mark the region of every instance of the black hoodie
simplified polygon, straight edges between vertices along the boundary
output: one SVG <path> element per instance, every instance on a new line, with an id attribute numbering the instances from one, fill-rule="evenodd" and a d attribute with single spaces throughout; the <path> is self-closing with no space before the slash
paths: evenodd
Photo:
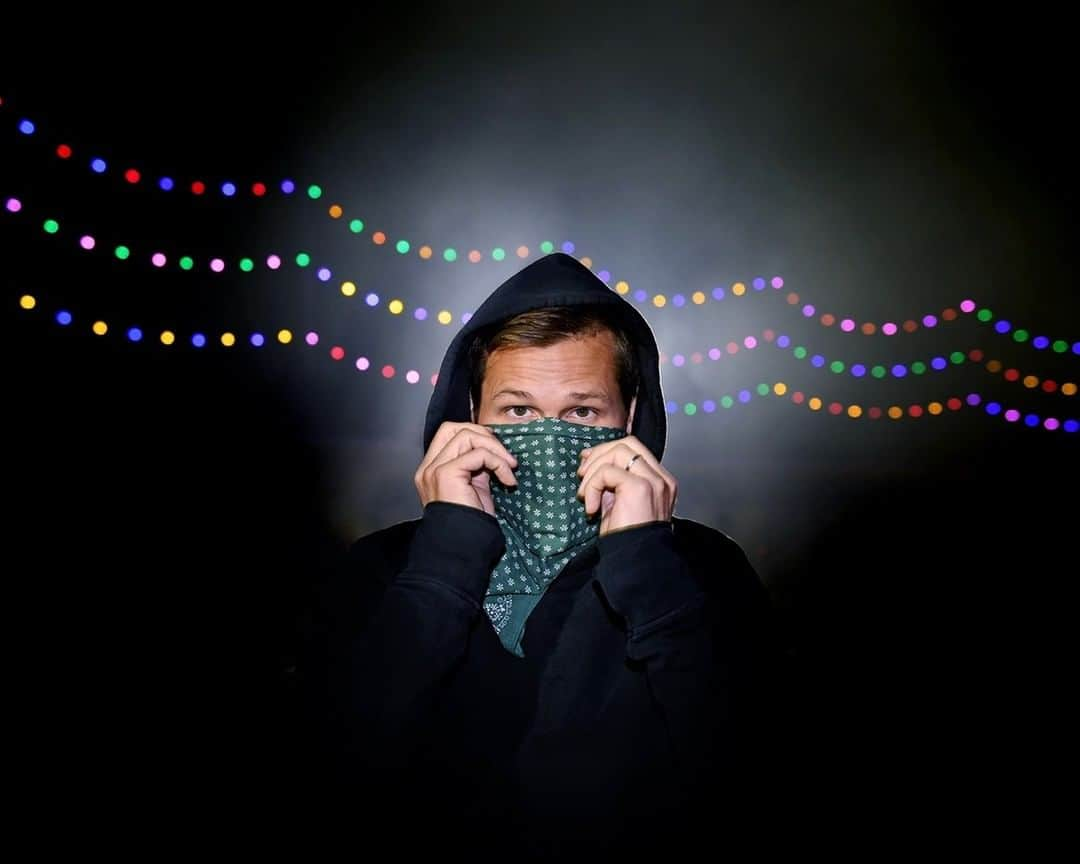
<path id="1" fill-rule="evenodd" d="M 402 852 L 425 850 L 497 858 L 573 860 L 585 854 L 647 854 L 694 849 L 699 839 L 746 830 L 746 819 L 759 813 L 763 791 L 771 780 L 777 661 L 767 593 L 736 543 L 722 532 L 680 516 L 605 535 L 565 566 L 529 617 L 521 659 L 505 650 L 482 607 L 490 573 L 505 549 L 497 519 L 474 507 L 432 501 L 418 519 L 395 524 L 357 541 L 341 574 L 329 584 L 305 671 L 328 777 L 337 788 L 354 791 L 366 803 L 353 814 L 365 836 L 381 836 Z M 661 459 L 667 435 L 656 340 L 643 316 L 575 259 L 556 253 L 538 260 L 500 285 L 454 338 L 445 356 L 428 410 L 423 440 L 425 451 L 443 421 L 470 421 L 468 347 L 474 334 L 523 311 L 553 305 L 604 304 L 619 316 L 637 351 L 641 378 L 632 432 Z"/>

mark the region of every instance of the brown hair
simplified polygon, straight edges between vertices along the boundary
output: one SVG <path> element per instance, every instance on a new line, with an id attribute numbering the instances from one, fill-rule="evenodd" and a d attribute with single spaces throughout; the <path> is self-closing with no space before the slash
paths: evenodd
<path id="1" fill-rule="evenodd" d="M 496 350 L 527 347 L 544 347 L 565 339 L 592 335 L 606 331 L 613 335 L 615 360 L 615 375 L 625 409 L 629 408 L 638 386 L 639 376 L 636 354 L 628 334 L 604 306 L 555 306 L 526 311 L 507 320 L 492 330 L 482 331 L 475 336 L 469 347 L 470 392 L 474 408 L 479 409 L 483 381 L 488 357 Z"/>

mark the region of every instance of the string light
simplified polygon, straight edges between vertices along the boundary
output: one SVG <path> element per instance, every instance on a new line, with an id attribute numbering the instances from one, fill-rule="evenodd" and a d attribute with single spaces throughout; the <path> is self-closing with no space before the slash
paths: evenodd
<path id="1" fill-rule="evenodd" d="M 381 378 L 388 380 L 397 378 L 410 385 L 416 385 L 421 379 L 421 373 L 415 369 L 408 369 L 403 376 L 399 375 L 397 367 L 392 364 L 385 364 L 380 367 Z M 216 339 L 225 350 L 243 343 L 241 338 L 234 332 L 225 330 Z M 188 338 L 188 343 L 195 349 L 203 349 L 210 345 L 212 338 L 203 332 L 194 332 Z M 124 332 L 128 341 L 134 343 L 142 342 L 147 333 L 140 327 L 132 324 Z M 166 328 L 158 333 L 157 340 L 163 347 L 173 346 L 177 341 L 177 333 Z M 248 335 L 247 343 L 253 348 L 262 348 L 266 343 L 266 337 L 258 330 Z M 346 359 L 347 353 L 344 347 L 334 344 L 327 353 L 332 361 L 340 362 Z M 276 332 L 276 339 L 283 346 L 293 343 L 293 330 L 282 328 Z M 65 308 L 56 312 L 54 318 L 57 324 L 66 327 L 72 323 L 73 317 Z M 38 298 L 24 294 L 20 299 L 20 306 L 28 312 L 38 307 Z M 353 365 L 358 372 L 367 372 L 372 366 L 370 359 L 362 355 L 355 358 Z M 110 330 L 108 322 L 98 319 L 91 326 L 91 332 L 104 337 Z M 312 330 L 305 334 L 301 343 L 310 347 L 316 347 L 321 341 L 319 333 Z M 432 373 L 431 380 L 433 388 L 437 379 L 437 373 Z"/>
<path id="2" fill-rule="evenodd" d="M 311 256 L 302 250 L 293 257 L 297 267 L 306 268 L 311 265 Z M 190 256 L 182 256 L 178 261 L 180 268 L 186 271 L 197 270 L 197 262 Z M 227 269 L 223 258 L 211 258 L 209 265 L 211 272 L 220 273 Z M 280 269 L 282 257 L 270 253 L 265 260 L 266 266 L 272 270 Z M 327 282 L 332 278 L 332 271 L 326 267 L 320 267 L 315 270 L 318 281 Z M 252 272 L 255 267 L 251 258 L 244 256 L 240 260 L 240 272 Z M 165 265 L 166 257 L 164 253 L 156 252 L 150 257 L 154 266 L 160 268 Z M 658 294 L 652 300 L 657 309 L 668 305 L 666 295 Z M 616 283 L 615 290 L 623 294 L 629 292 L 629 285 L 623 279 Z M 672 305 L 680 308 L 687 305 L 683 295 L 674 295 Z M 695 305 L 700 305 L 705 302 L 704 292 L 695 292 L 692 298 Z M 453 248 L 444 250 L 444 258 L 449 261 L 456 260 L 457 254 Z M 398 241 L 397 248 L 404 255 L 410 248 L 408 241 Z M 776 289 L 783 287 L 783 279 L 774 276 L 770 283 Z M 376 232 L 373 236 L 379 243 L 386 243 L 384 232 Z M 639 289 L 635 294 L 635 299 L 642 302 L 648 295 Z M 754 280 L 755 287 L 767 284 L 761 276 Z M 343 296 L 354 296 L 355 292 L 343 287 Z M 562 248 L 573 248 L 572 241 L 565 241 Z M 723 290 L 714 290 L 714 296 L 723 297 Z M 469 255 L 474 259 L 480 254 L 474 249 Z M 22 203 L 17 201 L 15 213 L 22 209 Z M 202 181 L 196 181 L 195 188 L 200 188 Z M 450 322 L 439 317 L 439 322 L 445 324 Z M 341 284 L 355 284 L 349 279 Z M 454 313 L 447 309 L 451 321 Z M 393 307 L 389 310 L 394 314 L 397 307 Z M 605 271 L 601 272 L 610 279 L 610 275 Z M 503 258 L 506 250 L 501 250 Z M 356 226 L 362 228 L 362 223 Z"/>
<path id="3" fill-rule="evenodd" d="M 1069 342 L 1063 339 L 1051 341 L 1043 336 L 1037 336 L 1030 342 L 1038 351 L 1050 347 L 1056 353 L 1070 352 L 1080 355 L 1080 340 Z M 850 333 L 859 330 L 868 336 L 878 330 L 873 322 L 865 322 L 860 326 L 850 317 L 839 319 L 841 332 Z M 22 134 L 31 135 L 37 130 L 34 121 L 23 117 L 17 127 Z M 222 195 L 229 198 L 237 196 L 238 186 L 227 180 L 220 185 Z M 323 188 L 313 182 L 307 186 L 307 195 L 312 201 L 322 198 Z M 267 185 L 258 181 L 250 185 L 251 194 L 259 198 L 266 197 Z M 134 167 L 124 171 L 124 178 L 131 184 L 139 183 L 142 174 Z M 96 157 L 89 164 L 95 173 L 104 174 L 108 166 L 104 159 Z M 921 326 L 930 329 L 938 324 L 938 316 L 928 313 L 921 317 Z M 58 158 L 67 159 L 72 155 L 71 146 L 61 143 L 54 149 Z M 732 296 L 741 297 L 748 293 L 745 283 L 736 281 L 731 287 Z M 401 237 L 393 246 L 401 254 L 407 254 L 413 244 Z M 823 312 L 819 319 L 823 326 L 831 327 L 838 319 L 832 312 Z M 506 259 L 504 247 L 494 247 L 489 255 L 492 261 L 501 262 Z M 203 181 L 195 180 L 189 186 L 193 195 L 202 195 L 207 190 Z M 288 195 L 295 191 L 295 183 L 288 178 L 279 182 L 282 193 Z M 908 318 L 902 325 L 903 332 L 912 333 L 918 329 L 920 322 Z M 879 328 L 884 335 L 895 335 L 899 329 L 895 323 L 887 322 Z M 363 221 L 354 217 L 348 223 L 350 230 L 357 234 L 363 230 Z M 168 192 L 174 185 L 171 178 L 162 175 L 158 181 L 160 188 Z M 665 295 L 658 294 L 651 299 L 656 309 L 668 306 Z M 1016 329 L 1012 337 L 1018 342 L 1028 342 L 1028 330 Z M 998 333 L 1005 333 L 1012 327 L 1008 320 L 1000 320 L 994 324 Z M 424 261 L 433 259 L 431 247 L 425 244 L 420 247 L 420 256 Z M 767 284 L 761 276 L 752 280 L 753 291 L 762 292 Z M 329 208 L 331 218 L 340 219 L 345 211 L 336 203 Z M 456 261 L 458 254 L 451 248 L 446 248 L 442 259 L 449 263 Z M 562 251 L 572 255 L 577 247 L 568 239 L 561 244 Z M 955 309 L 947 308 L 940 317 L 944 322 L 956 319 Z M 541 253 L 550 254 L 555 245 L 545 240 L 539 244 Z M 970 313 L 974 308 L 974 301 L 966 300 L 960 304 L 962 313 Z M 475 249 L 467 256 L 472 264 L 483 260 L 483 255 Z M 979 309 L 979 321 L 992 321 L 990 310 Z M 517 248 L 518 258 L 528 257 L 528 247 L 520 244 Z M 783 279 L 774 276 L 770 283 L 775 290 L 783 287 Z M 704 302 L 704 292 L 695 292 L 693 298 L 695 306 Z M 803 311 L 808 318 L 816 312 L 811 304 L 805 304 Z M 714 299 L 721 300 L 725 294 L 717 287 L 713 292 Z M 792 292 L 787 301 L 793 305 L 798 304 L 798 296 Z M 600 271 L 599 276 L 606 283 L 611 277 L 607 271 Z M 638 291 L 633 298 L 644 303 L 647 296 Z M 682 308 L 686 303 L 676 299 L 672 306 Z M 591 267 L 592 261 L 584 257 L 582 262 Z M 322 278 L 324 270 L 318 271 L 321 281 L 329 281 Z M 619 282 L 617 289 L 627 283 Z"/>
<path id="4" fill-rule="evenodd" d="M 237 198 L 242 184 L 225 181 L 218 185 L 219 193 L 226 198 Z M 306 188 L 306 197 L 313 201 L 323 198 L 325 189 L 318 183 L 309 183 Z M 269 187 L 261 181 L 251 182 L 248 187 L 252 196 L 256 198 L 265 198 Z M 25 135 L 31 135 L 37 130 L 34 121 L 24 118 L 15 127 Z M 491 249 L 488 259 L 495 262 L 503 262 L 507 257 L 505 247 L 497 246 Z M 194 196 L 203 196 L 207 191 L 207 184 L 201 180 L 195 180 L 188 186 Z M 393 247 L 401 254 L 408 254 L 413 245 L 408 239 L 397 238 Z M 278 185 L 283 195 L 291 195 L 296 189 L 296 184 L 290 179 L 284 179 Z M 326 209 L 331 219 L 339 220 L 344 216 L 344 210 L 340 204 L 335 204 Z M 124 177 L 132 184 L 139 182 L 141 174 L 134 168 L 125 170 Z M 165 191 L 170 191 L 175 187 L 171 178 L 163 176 L 158 179 L 158 186 Z M 99 158 L 94 160 L 90 167 L 97 173 L 102 174 L 108 169 L 105 161 Z M 56 148 L 56 155 L 61 159 L 71 158 L 71 147 L 62 144 Z M 486 258 L 478 249 L 472 249 L 466 258 L 472 263 L 478 263 Z M 363 220 L 352 218 L 347 223 L 354 234 L 363 231 Z M 514 248 L 519 258 L 528 258 L 529 245 L 515 244 L 510 248 Z M 419 256 L 424 260 L 433 260 L 431 246 L 424 245 L 420 248 L 426 251 Z M 553 245 L 548 240 L 540 244 L 543 254 L 550 252 Z M 458 258 L 456 254 L 442 258 L 450 264 Z M 387 238 L 383 233 L 381 241 L 374 241 L 379 245 L 385 244 Z"/>
<path id="5" fill-rule="evenodd" d="M 1039 350 L 1049 346 L 1057 353 L 1064 353 L 1070 349 L 1069 343 L 1059 339 L 1051 343 L 1046 336 L 1036 336 L 1030 343 Z M 855 377 L 865 376 L 866 368 L 861 362 L 849 366 L 841 361 L 834 361 L 828 365 L 835 374 L 848 368 Z M 178 262 L 181 270 L 193 270 L 196 262 L 189 256 L 182 256 Z M 987 324 L 993 317 L 992 311 L 985 307 L 977 310 L 977 319 Z M 310 256 L 303 251 L 294 256 L 297 266 L 304 268 L 310 264 Z M 217 273 L 225 271 L 224 261 L 218 257 L 210 260 L 210 271 Z M 748 292 L 745 283 L 735 282 L 730 290 L 733 296 L 743 296 Z M 840 321 L 842 332 L 854 332 L 857 326 L 854 319 L 846 318 Z M 959 304 L 961 313 L 969 314 L 977 309 L 974 301 L 967 299 Z M 890 369 L 894 377 L 901 378 L 907 375 L 908 367 L 895 363 Z M 130 258 L 130 249 L 122 244 L 116 247 L 116 257 L 122 261 Z M 90 251 L 96 244 L 92 235 L 85 235 L 80 240 L 81 247 Z M 656 309 L 668 306 L 666 295 L 658 294 L 651 299 Z M 332 277 L 329 268 L 323 267 L 316 270 L 317 278 L 325 283 Z M 450 310 L 445 310 L 436 317 L 440 324 L 448 324 L 454 319 Z M 998 333 L 1007 333 L 1012 328 L 1009 322 L 1000 319 L 994 326 Z M 921 318 L 924 327 L 936 326 L 938 317 L 928 313 Z M 165 256 L 161 253 L 153 253 L 150 260 L 157 268 L 165 265 Z M 279 269 L 280 256 L 271 255 L 265 260 L 269 269 Z M 947 308 L 940 314 L 943 321 L 955 320 L 957 316 L 955 309 Z M 399 315 L 405 306 L 399 299 L 388 306 L 392 314 Z M 19 212 L 23 205 L 16 199 L 8 199 L 8 212 Z M 931 368 L 939 371 L 947 367 L 942 357 L 931 359 Z M 764 290 L 766 283 L 763 277 L 755 277 L 752 281 L 755 292 Z M 880 327 L 885 335 L 895 334 L 898 328 L 890 321 Z M 831 326 L 837 319 L 830 313 L 824 313 L 820 319 L 823 326 Z M 1028 342 L 1027 331 L 1015 330 L 1012 337 L 1018 342 Z M 966 356 L 961 352 L 953 352 L 949 358 L 956 365 L 963 363 Z M 46 233 L 56 233 L 59 227 L 54 220 L 45 220 Z M 254 269 L 250 258 L 242 258 L 240 271 L 249 272 Z M 777 276 L 768 281 L 775 291 L 784 287 L 783 279 Z M 813 304 L 805 304 L 802 311 L 805 317 L 812 317 L 817 312 Z M 628 283 L 621 279 L 614 288 L 623 295 L 629 292 Z M 884 368 L 875 366 L 870 371 L 873 378 L 884 378 Z M 712 292 L 714 300 L 722 300 L 726 295 L 722 288 L 716 287 Z M 744 346 L 748 351 L 757 346 L 754 337 L 745 337 Z M 409 249 L 408 241 L 398 241 L 396 249 L 404 255 Z M 904 332 L 914 332 L 918 325 L 912 320 L 904 322 Z M 353 296 L 356 290 L 345 287 L 354 283 L 346 282 L 342 284 L 342 295 Z M 810 361 L 819 368 L 825 364 L 825 358 L 815 354 Z M 680 309 L 687 304 L 681 294 L 670 304 Z M 705 302 L 704 291 L 693 294 L 695 306 Z M 644 302 L 648 295 L 640 289 L 633 294 L 637 302 Z M 918 360 L 909 367 L 919 375 L 925 364 Z M 875 326 L 867 321 L 860 329 L 865 333 L 874 333 Z M 799 297 L 792 291 L 787 298 L 789 305 L 797 305 Z M 453 260 L 457 255 L 452 248 L 444 252 L 445 260 Z M 728 343 L 727 352 L 734 355 L 739 349 L 737 343 Z M 138 177 L 134 169 L 128 169 L 128 180 L 137 183 Z M 561 248 L 574 250 L 574 243 L 566 240 Z M 798 359 L 806 355 L 797 346 L 793 353 Z M 1072 353 L 1080 353 L 1080 341 L 1071 346 Z M 708 353 L 713 360 L 721 355 L 714 349 Z M 197 191 L 201 181 L 193 183 L 193 191 Z M 1056 389 L 1052 385 L 1044 388 L 1047 393 Z M 475 259 L 479 253 L 474 250 L 469 255 Z M 505 258 L 505 251 L 501 250 L 500 259 Z M 775 343 L 780 347 L 785 347 L 779 340 Z M 368 305 L 373 305 L 368 294 Z"/>
<path id="6" fill-rule="evenodd" d="M 850 364 L 840 360 L 829 361 L 823 355 L 810 353 L 803 345 L 793 345 L 789 336 L 767 328 L 757 337 L 748 335 L 741 342 L 729 341 L 726 346 L 727 355 L 734 355 L 742 350 L 753 350 L 763 343 L 770 343 L 782 350 L 790 349 L 794 358 L 802 360 L 810 356 L 813 367 L 823 369 L 827 367 L 834 375 L 847 372 L 856 378 L 865 379 L 867 375 L 878 380 L 891 376 L 898 379 L 906 378 L 908 374 L 923 375 L 930 369 L 940 371 L 969 362 L 982 364 L 984 369 L 992 374 L 1004 371 L 1004 378 L 1010 382 L 1020 381 L 1029 389 L 1039 388 L 1046 393 L 1059 392 L 1064 395 L 1075 395 L 1079 386 L 1074 382 L 1058 383 L 1052 379 L 1041 379 L 1034 375 L 1021 376 L 1018 370 L 1004 367 L 1001 361 L 995 359 L 984 361 L 984 352 L 977 348 L 964 352 L 957 350 L 933 357 L 928 361 L 914 361 L 909 364 L 896 363 L 887 367 L 882 364 L 870 366 L 860 362 Z M 686 356 L 680 352 L 670 355 L 670 363 L 679 369 L 686 364 Z M 707 350 L 707 355 L 713 361 L 719 361 L 725 354 L 719 347 L 714 346 Z M 668 354 L 661 350 L 660 357 L 661 366 L 668 362 Z M 694 352 L 699 356 L 706 356 L 701 352 Z"/>
<path id="7" fill-rule="evenodd" d="M 113 247 L 116 259 L 121 261 L 138 260 L 130 246 L 122 242 Z M 215 256 L 208 259 L 206 265 L 212 273 L 224 273 L 228 266 L 223 258 Z M 185 255 L 177 258 L 177 266 L 184 271 L 198 270 L 198 262 L 191 256 Z M 78 243 L 83 250 L 92 251 L 98 245 L 95 236 L 88 234 L 80 236 Z M 158 269 L 163 268 L 169 259 L 163 252 L 155 251 L 148 256 L 151 264 Z M 46 218 L 41 225 L 44 232 L 51 235 L 59 234 L 60 224 L 54 218 Z M 24 208 L 22 201 L 13 197 L 7 199 L 5 205 L 6 211 L 14 214 L 21 213 Z M 255 270 L 254 258 L 243 256 L 238 259 L 238 266 L 241 272 L 249 273 Z M 283 257 L 272 253 L 264 259 L 267 268 L 271 270 L 280 269 Z M 311 263 L 311 258 L 308 253 L 301 251 L 295 255 L 293 259 L 298 267 L 307 268 Z M 315 270 L 318 281 L 327 282 L 332 278 L 332 271 L 327 267 L 320 267 Z"/>
<path id="8" fill-rule="evenodd" d="M 1000 319 L 995 322 L 993 311 L 986 307 L 978 307 L 975 301 L 969 298 L 959 303 L 959 315 L 955 307 L 946 307 L 939 316 L 931 313 L 924 314 L 919 321 L 908 319 L 899 326 L 894 322 L 885 322 L 879 326 L 873 322 L 863 322 L 860 326 L 853 318 L 843 318 L 840 322 L 840 330 L 849 334 L 858 330 L 865 335 L 873 335 L 878 332 L 888 336 L 896 335 L 902 330 L 906 333 L 913 333 L 921 327 L 928 329 L 936 327 L 939 323 L 957 320 L 960 314 L 968 315 L 973 314 L 980 323 L 993 323 L 995 331 L 1001 335 L 1012 333 L 1012 339 L 1019 344 L 1029 343 L 1038 350 L 1044 350 L 1049 347 L 1056 353 L 1070 352 L 1080 355 L 1080 341 L 1070 342 L 1062 338 L 1052 341 L 1047 337 L 1039 335 L 1032 338 L 1027 329 L 1015 329 L 1009 320 Z M 832 326 L 837 317 L 828 312 L 819 314 L 814 304 L 804 304 L 801 311 L 805 318 L 816 317 L 823 326 Z M 801 299 L 796 292 L 789 292 L 786 298 L 789 305 L 797 306 Z M 714 299 L 722 299 L 722 294 L 714 293 Z"/>
<path id="9" fill-rule="evenodd" d="M 980 323 L 992 324 L 994 331 L 1000 335 L 1011 335 L 1012 340 L 1019 344 L 1028 343 L 1037 350 L 1045 350 L 1049 347 L 1053 353 L 1063 354 L 1070 351 L 1076 355 L 1080 355 L 1080 339 L 1071 343 L 1062 337 L 1052 340 L 1044 335 L 1037 335 L 1033 338 L 1027 329 L 1014 327 L 1013 323 L 1007 319 L 998 317 L 996 321 L 994 313 L 990 308 L 983 307 L 978 309 L 976 317 Z"/>
<path id="10" fill-rule="evenodd" d="M 983 404 L 983 397 L 974 391 L 963 397 L 953 396 L 943 402 L 933 401 L 926 404 L 917 403 L 904 406 L 894 404 L 883 408 L 877 405 L 866 407 L 856 403 L 848 404 L 837 401 L 827 403 L 818 395 L 809 396 L 798 390 L 790 391 L 782 381 L 771 385 L 764 383 L 738 391 L 737 399 L 728 394 L 719 398 L 721 409 L 729 409 L 738 404 L 749 404 L 753 393 L 760 397 L 772 394 L 781 398 L 787 397 L 794 405 L 804 405 L 811 411 L 856 420 L 863 419 L 876 420 L 885 417 L 895 420 L 944 416 L 946 405 L 953 413 L 964 407 L 976 408 Z M 1033 413 L 1022 414 L 1018 409 L 1006 409 L 997 402 L 990 402 L 985 404 L 985 414 L 1000 417 L 1011 423 L 1023 422 L 1028 428 L 1040 428 L 1047 432 L 1060 430 L 1074 434 L 1080 430 L 1080 421 L 1072 418 L 1064 420 L 1054 417 L 1046 417 Z M 693 417 L 697 412 L 696 402 L 681 404 L 674 400 L 667 400 L 666 411 L 670 416 L 680 413 Z M 707 400 L 701 404 L 707 414 L 714 413 L 716 401 Z"/>
<path id="11" fill-rule="evenodd" d="M 823 326 L 831 326 L 839 321 L 840 328 L 844 333 L 860 332 L 866 335 L 878 333 L 889 336 L 900 332 L 913 333 L 920 327 L 920 322 L 908 318 L 900 326 L 893 322 L 886 322 L 880 326 L 872 322 L 858 323 L 852 318 L 839 319 L 831 313 L 823 313 L 817 318 Z M 632 291 L 627 280 L 617 280 L 613 289 L 622 296 L 630 296 L 640 304 L 648 303 L 657 308 L 687 308 L 686 298 L 680 294 L 669 299 L 664 293 L 650 294 L 642 288 Z M 939 314 L 927 313 L 921 316 L 921 326 L 925 329 L 935 328 L 939 323 L 958 320 L 960 314 L 969 314 L 977 310 L 974 300 L 966 299 L 959 304 L 959 308 L 947 307 Z M 784 277 L 774 276 L 767 280 L 763 277 L 756 277 L 751 281 L 755 292 L 763 292 L 768 286 L 777 292 L 785 287 Z M 692 305 L 703 305 L 710 295 L 714 301 L 723 301 L 729 294 L 723 287 L 715 286 L 709 295 L 702 291 L 695 291 L 691 296 Z M 736 281 L 731 287 L 729 296 L 742 297 L 750 294 L 745 283 Z M 804 304 L 802 311 L 805 318 L 817 316 L 817 308 L 812 304 Z M 455 262 L 459 254 L 452 247 L 443 251 L 444 261 Z M 372 235 L 377 245 L 385 245 L 388 241 L 386 234 L 380 231 Z M 1058 354 L 1070 349 L 1069 343 L 1060 340 L 1053 345 Z M 800 295 L 790 291 L 786 298 L 789 305 L 798 305 Z M 548 241 L 541 242 L 541 252 L 548 255 L 555 246 Z M 431 256 L 431 248 L 423 245 L 420 249 L 423 259 Z M 577 248 L 570 240 L 562 244 L 563 252 Z M 474 263 L 480 260 L 478 250 L 472 250 L 468 256 Z M 1071 346 L 1073 353 L 1080 353 L 1080 342 Z M 612 277 L 607 270 L 600 272 L 608 282 Z M 409 241 L 399 241 L 398 249 L 405 249 Z M 589 258 L 581 258 L 582 263 L 591 263 Z"/>
<path id="12" fill-rule="evenodd" d="M 230 181 L 225 181 L 218 186 L 223 197 L 235 197 L 239 191 L 239 185 Z M 268 188 L 265 183 L 257 181 L 250 184 L 250 192 L 254 197 L 261 198 L 267 196 Z M 36 130 L 36 126 L 32 120 L 24 119 L 17 125 L 17 129 L 25 135 L 32 135 Z M 68 160 L 72 155 L 72 148 L 66 144 L 60 144 L 55 149 L 56 157 Z M 140 182 L 142 175 L 137 169 L 129 168 L 124 173 L 124 179 L 133 184 Z M 163 176 L 158 179 L 158 186 L 165 191 L 171 191 L 174 187 L 174 181 L 168 176 Z M 206 185 L 201 181 L 196 181 L 189 186 L 193 195 L 203 195 L 206 191 Z M 105 173 L 107 166 L 104 160 L 97 158 L 91 164 L 91 169 L 96 173 Z M 279 186 L 283 194 L 290 194 L 296 189 L 292 180 L 282 180 Z M 322 190 L 318 185 L 313 184 L 308 187 L 309 198 L 315 199 L 321 196 Z"/>

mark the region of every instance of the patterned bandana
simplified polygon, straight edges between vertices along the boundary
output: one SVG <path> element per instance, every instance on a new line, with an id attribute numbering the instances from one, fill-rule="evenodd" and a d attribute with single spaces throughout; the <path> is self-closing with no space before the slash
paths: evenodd
<path id="1" fill-rule="evenodd" d="M 496 516 L 505 538 L 506 550 L 492 573 L 483 605 L 504 646 L 517 656 L 524 656 L 521 643 L 527 618 L 546 589 L 569 561 L 599 536 L 599 519 L 587 521 L 583 502 L 575 497 L 581 479 L 577 474 L 582 449 L 627 436 L 624 429 L 591 426 L 555 419 L 542 419 L 525 423 L 488 426 L 519 462 L 514 472 L 519 484 L 509 488 L 492 477 L 490 485 Z"/>

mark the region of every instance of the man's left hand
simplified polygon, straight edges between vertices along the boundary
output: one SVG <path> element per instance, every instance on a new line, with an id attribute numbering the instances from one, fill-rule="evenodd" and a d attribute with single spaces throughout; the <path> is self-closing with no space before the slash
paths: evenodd
<path id="1" fill-rule="evenodd" d="M 599 509 L 601 513 L 600 535 L 650 522 L 671 520 L 677 495 L 677 481 L 656 459 L 649 449 L 633 435 L 601 444 L 582 452 L 578 475 L 583 477 L 576 497 L 584 499 L 586 514 L 590 516 Z"/>

